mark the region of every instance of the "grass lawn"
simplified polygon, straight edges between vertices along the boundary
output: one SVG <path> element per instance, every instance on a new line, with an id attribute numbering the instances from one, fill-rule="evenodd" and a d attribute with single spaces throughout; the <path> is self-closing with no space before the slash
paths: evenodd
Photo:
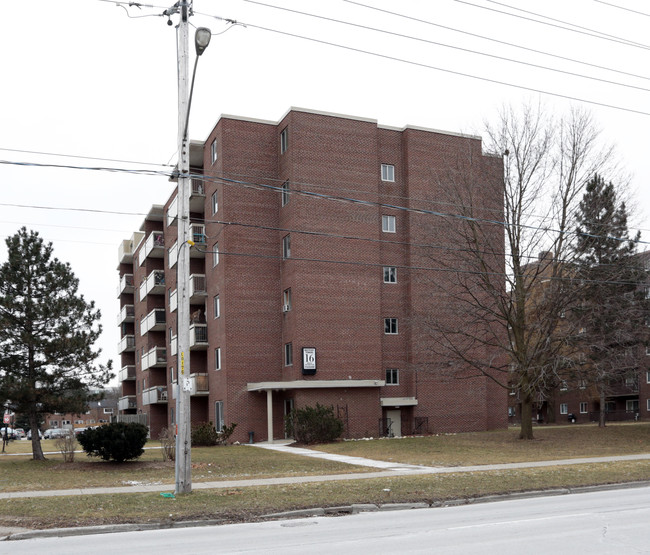
<path id="1" fill-rule="evenodd" d="M 234 488 L 223 490 L 200 490 L 172 499 L 145 493 L 3 500 L 0 504 L 0 524 L 39 528 L 113 523 L 214 518 L 229 522 L 255 519 L 265 514 L 301 508 L 339 506 L 354 503 L 435 502 L 458 498 L 553 488 L 650 480 L 650 461 L 631 461 L 542 468 L 379 478 L 338 482 Z M 650 452 L 650 423 L 610 425 L 603 430 L 591 425 L 536 428 L 536 441 L 517 441 L 517 430 L 387 440 L 349 441 L 319 446 L 319 450 L 407 463 L 451 466 L 628 454 Z M 30 460 L 28 456 L 0 456 L 0 492 L 105 485 L 123 485 L 136 482 L 174 484 L 174 463 L 163 463 L 160 449 L 152 449 L 137 461 L 120 465 L 93 460 L 78 452 L 75 463 L 63 463 L 61 454 L 52 455 L 44 462 Z M 373 470 L 243 446 L 192 448 L 193 481 L 343 473 Z M 9 452 L 29 447 L 25 441 L 10 444 Z M 43 442 L 45 452 L 53 449 Z"/>

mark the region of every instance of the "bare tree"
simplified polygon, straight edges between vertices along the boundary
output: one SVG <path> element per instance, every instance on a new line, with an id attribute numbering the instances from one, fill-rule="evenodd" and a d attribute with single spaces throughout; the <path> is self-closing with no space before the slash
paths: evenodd
<path id="1" fill-rule="evenodd" d="M 571 235 L 575 228 L 575 212 L 586 182 L 596 172 L 606 173 L 614 168 L 611 148 L 600 148 L 599 134 L 589 114 L 577 109 L 556 120 L 546 115 L 542 109 L 528 105 L 519 110 L 503 108 L 495 125 L 485 125 L 485 149 L 503 158 L 503 172 L 495 186 L 486 186 L 490 177 L 470 158 L 459 162 L 454 172 L 445 177 L 450 202 L 456 205 L 457 216 L 451 229 L 460 248 L 449 254 L 444 261 L 448 270 L 456 273 L 453 285 L 439 281 L 440 296 L 453 298 L 456 318 L 429 317 L 424 324 L 434 341 L 436 355 L 449 358 L 447 373 L 459 378 L 477 374 L 487 376 L 500 386 L 519 393 L 521 404 L 521 439 L 533 439 L 532 408 L 557 381 L 562 370 L 571 359 L 570 346 L 565 339 L 573 322 L 562 317 L 574 300 L 571 271 Z"/>

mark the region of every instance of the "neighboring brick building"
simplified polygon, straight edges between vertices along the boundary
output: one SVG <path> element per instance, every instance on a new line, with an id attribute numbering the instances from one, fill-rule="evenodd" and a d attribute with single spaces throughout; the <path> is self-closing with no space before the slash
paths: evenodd
<path id="1" fill-rule="evenodd" d="M 437 269 L 426 247 L 432 243 L 452 248 L 453 219 L 423 213 L 425 209 L 439 211 L 445 177 L 462 160 L 470 160 L 482 186 L 493 193 L 501 182 L 502 163 L 499 157 L 483 155 L 480 138 L 410 127 L 399 129 L 378 126 L 375 121 L 293 109 L 278 123 L 222 116 L 204 144 L 193 143 L 191 213 L 195 245 L 191 249 L 191 413 L 193 422 L 238 423 L 232 440 L 247 441 L 253 431 L 255 442 L 284 437 L 283 417 L 290 409 L 318 403 L 332 406 L 345 423 L 346 437 L 468 431 L 507 426 L 507 393 L 484 377 L 456 381 L 437 375 L 434 368 L 447 363 L 431 357 L 427 334 L 416 322 L 425 315 L 454 319 L 454 301 L 434 296 L 431 280 L 454 280 L 454 274 Z M 121 414 L 146 413 L 152 437 L 174 422 L 175 404 L 172 385 L 176 379 L 176 260 L 177 256 L 176 193 L 162 206 L 153 206 L 139 232 L 120 246 L 120 311 L 122 369 L 118 372 L 123 392 L 119 404 Z M 444 249 L 433 256 L 445 257 Z"/>

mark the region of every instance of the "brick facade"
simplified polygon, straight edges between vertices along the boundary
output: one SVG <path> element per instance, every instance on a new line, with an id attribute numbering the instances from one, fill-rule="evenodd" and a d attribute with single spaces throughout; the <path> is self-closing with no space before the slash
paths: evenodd
<path id="1" fill-rule="evenodd" d="M 507 394 L 484 377 L 458 381 L 438 375 L 434 369 L 446 361 L 432 360 L 425 333 L 415 324 L 425 315 L 454 318 L 454 303 L 433 296 L 431 280 L 453 280 L 451 273 L 431 270 L 431 255 L 422 253 L 421 244 L 453 242 L 450 219 L 428 214 L 445 183 L 440 178 L 461 158 L 471 157 L 486 180 L 485 191 L 493 190 L 501 167 L 501 158 L 482 155 L 480 138 L 407 127 L 403 130 L 381 127 L 374 121 L 293 109 L 278 124 L 223 116 L 202 146 L 193 148 L 204 156 L 202 162 L 193 161 L 196 185 L 192 198 L 191 221 L 205 230 L 192 249 L 191 274 L 205 277 L 205 287 L 191 298 L 194 324 L 207 330 L 206 340 L 191 347 L 190 369 L 197 377 L 191 408 L 193 422 L 215 421 L 219 402 L 225 424 L 238 423 L 232 440 L 247 441 L 252 431 L 256 442 L 268 439 L 267 403 L 271 402 L 273 438 L 284 438 L 283 417 L 288 408 L 319 404 L 332 405 L 344 421 L 348 437 L 484 430 L 507 425 Z M 123 244 L 119 275 L 133 275 L 133 288 L 120 289 L 120 306 L 134 305 L 134 317 L 121 319 L 122 337 L 134 335 L 134 347 L 122 345 L 122 413 L 147 412 L 153 437 L 173 420 L 172 382 L 177 364 L 174 348 L 177 315 L 173 303 L 177 272 L 171 258 L 178 232 L 173 220 L 174 194 L 163 207 L 153 207 L 138 236 Z M 154 270 L 164 271 L 164 285 L 142 298 L 141 283 L 149 283 Z M 316 373 L 303 373 L 302 348 L 316 349 Z M 153 233 L 162 233 L 165 247 L 140 256 Z M 165 351 L 165 359 L 151 366 L 151 357 L 142 358 L 155 347 Z M 396 268 L 396 283 L 384 283 L 384 266 Z M 392 165 L 394 181 L 382 180 L 381 164 Z M 397 333 L 385 334 L 385 318 L 396 318 Z M 164 311 L 164 324 L 151 325 L 156 307 Z M 392 384 L 386 384 L 386 369 L 396 369 Z M 220 312 L 215 318 L 214 306 L 218 294 Z M 217 158 L 213 164 L 212 145 L 216 140 Z M 220 354 L 220 369 L 216 369 L 216 348 Z M 283 132 L 287 151 L 280 152 Z M 219 208 L 213 212 L 215 194 Z"/>

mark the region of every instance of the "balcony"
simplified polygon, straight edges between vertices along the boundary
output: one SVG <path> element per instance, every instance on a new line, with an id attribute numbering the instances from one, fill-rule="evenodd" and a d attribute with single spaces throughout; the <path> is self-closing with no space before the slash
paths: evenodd
<path id="1" fill-rule="evenodd" d="M 203 350 L 207 349 L 208 345 L 208 341 L 207 324 L 190 324 L 190 349 L 197 350 Z"/>
<path id="2" fill-rule="evenodd" d="M 177 310 L 178 302 L 177 290 L 175 290 L 171 292 L 169 299 L 169 308 L 170 312 L 173 312 Z"/>
<path id="3" fill-rule="evenodd" d="M 158 404 L 167 404 L 168 400 L 168 394 L 166 386 L 156 386 L 145 389 L 142 394 L 142 399 L 143 405 Z"/>
<path id="4" fill-rule="evenodd" d="M 141 284 L 139 289 L 140 291 L 140 300 L 144 300 L 148 294 L 163 294 L 165 290 L 165 275 L 163 270 L 153 270 Z"/>
<path id="5" fill-rule="evenodd" d="M 209 394 L 209 375 L 206 373 L 191 373 L 189 377 L 190 383 L 190 396 L 204 396 Z M 176 397 L 177 385 L 176 381 L 172 389 L 172 393 L 174 400 Z"/>
<path id="6" fill-rule="evenodd" d="M 167 362 L 167 353 L 166 348 L 162 347 L 154 347 L 146 353 L 142 355 L 141 360 L 141 364 L 142 370 L 159 367 L 165 367 Z"/>
<path id="7" fill-rule="evenodd" d="M 190 212 L 200 213 L 204 214 L 205 187 L 202 179 L 196 178 L 191 178 L 190 205 Z M 178 213 L 178 197 L 175 197 L 173 201 L 170 204 L 167 213 L 167 226 L 171 226 L 176 225 Z"/>
<path id="8" fill-rule="evenodd" d="M 119 246 L 118 251 L 118 262 L 131 264 L 133 260 L 133 253 L 140 243 L 144 236 L 144 233 L 139 232 L 135 232 L 130 240 L 123 240 Z"/>
<path id="9" fill-rule="evenodd" d="M 176 241 L 173 246 L 168 249 L 168 267 L 171 268 L 175 266 L 177 262 L 178 256 L 178 245 Z"/>
<path id="10" fill-rule="evenodd" d="M 134 291 L 134 287 L 133 274 L 123 274 L 120 279 L 117 296 L 119 298 L 123 294 L 132 294 Z"/>
<path id="11" fill-rule="evenodd" d="M 135 365 L 129 365 L 123 367 L 119 370 L 118 377 L 119 382 L 122 382 L 130 380 L 135 380 L 136 370 Z"/>
<path id="12" fill-rule="evenodd" d="M 150 331 L 164 331 L 166 322 L 165 308 L 153 309 L 146 317 L 141 319 L 140 332 L 143 335 Z"/>
<path id="13" fill-rule="evenodd" d="M 144 245 L 141 248 L 139 252 L 138 259 L 139 265 L 142 265 L 145 261 L 147 257 L 158 258 L 162 258 L 164 255 L 164 237 L 163 232 L 151 232 L 147 238 Z"/>
<path id="14" fill-rule="evenodd" d="M 127 335 L 122 338 L 118 344 L 118 354 L 125 352 L 133 352 L 135 349 L 135 335 Z"/>
<path id="15" fill-rule="evenodd" d="M 117 319 L 117 326 L 121 325 L 122 323 L 133 322 L 135 318 L 135 314 L 134 305 L 124 305 L 121 309 Z"/>
<path id="16" fill-rule="evenodd" d="M 135 395 L 126 396 L 122 397 L 118 400 L 118 410 L 123 411 L 133 409 L 137 409 L 137 403 Z"/>
<path id="17" fill-rule="evenodd" d="M 206 278 L 205 274 L 191 274 L 190 277 L 190 281 L 189 294 L 191 303 L 200 301 L 207 295 Z"/>

